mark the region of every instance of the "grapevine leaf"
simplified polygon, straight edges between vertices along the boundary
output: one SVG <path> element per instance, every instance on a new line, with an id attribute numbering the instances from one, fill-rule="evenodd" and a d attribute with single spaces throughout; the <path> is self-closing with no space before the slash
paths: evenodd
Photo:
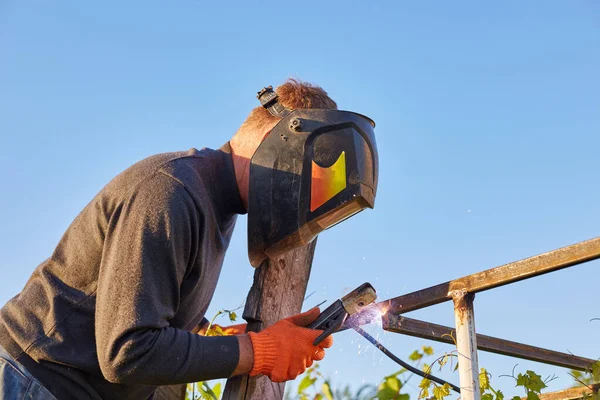
<path id="1" fill-rule="evenodd" d="M 527 376 L 520 373 L 519 373 L 517 377 L 516 387 L 517 386 L 521 386 L 526 388 L 527 384 Z"/>
<path id="2" fill-rule="evenodd" d="M 383 388 L 379 390 L 378 391 L 376 395 L 376 396 L 378 400 L 386 400 L 393 399 L 397 396 L 397 392 L 396 392 L 389 388 Z"/>
<path id="3" fill-rule="evenodd" d="M 329 382 L 324 382 L 322 386 L 322 391 L 325 396 L 328 400 L 333 400 L 333 396 L 331 391 Z"/>
<path id="4" fill-rule="evenodd" d="M 385 382 L 385 386 L 390 389 L 396 393 L 399 393 L 400 389 L 402 385 L 400 381 L 397 377 L 388 377 Z"/>
<path id="5" fill-rule="evenodd" d="M 216 325 L 212 325 L 208 331 L 206 332 L 206 336 L 225 336 L 225 334 L 223 330 L 220 326 Z"/>
<path id="6" fill-rule="evenodd" d="M 409 354 L 409 359 L 413 361 L 417 361 L 421 359 L 424 356 L 417 350 L 415 350 L 410 356 Z"/>
<path id="7" fill-rule="evenodd" d="M 203 400 L 218 400 L 218 398 L 216 395 L 210 387 L 206 382 L 203 382 L 201 389 L 200 387 L 200 392 Z"/>
<path id="8" fill-rule="evenodd" d="M 235 322 L 237 318 L 237 314 L 233 311 L 230 311 L 229 314 L 229 318 L 231 322 Z"/>
<path id="9" fill-rule="evenodd" d="M 433 355 L 434 351 L 432 347 L 423 345 L 425 346 L 422 346 L 423 353 L 426 355 Z"/>
<path id="10" fill-rule="evenodd" d="M 532 391 L 528 391 L 527 396 L 527 400 L 540 400 L 538 394 Z"/>
<path id="11" fill-rule="evenodd" d="M 309 387 L 313 385 L 316 380 L 316 378 L 312 378 L 310 375 L 306 375 L 301 381 L 298 387 L 298 394 L 300 395 Z"/>
<path id="12" fill-rule="evenodd" d="M 480 384 L 480 388 L 482 393 L 487 389 L 491 388 L 490 387 L 489 377 L 487 372 L 485 368 L 481 368 L 479 376 Z"/>
<path id="13" fill-rule="evenodd" d="M 600 361 L 595 363 L 594 363 L 592 367 L 592 374 L 594 381 L 598 382 L 599 380 L 600 382 Z"/>
<path id="14" fill-rule="evenodd" d="M 433 394 L 436 400 L 444 400 L 442 399 L 450 394 L 450 389 L 448 384 L 447 383 L 442 386 L 438 386 L 433 388 Z"/>
<path id="15" fill-rule="evenodd" d="M 216 384 L 215 385 L 212 389 L 212 390 L 217 398 L 220 398 L 221 396 L 222 390 L 222 386 L 220 382 Z"/>
<path id="16" fill-rule="evenodd" d="M 420 382 L 419 386 L 422 390 L 419 396 L 419 398 L 428 398 L 429 396 L 429 387 L 431 383 L 431 382 L 429 379 L 425 378 Z"/>
<path id="17" fill-rule="evenodd" d="M 528 389 L 537 393 L 540 393 L 542 389 L 546 387 L 546 385 L 543 381 L 541 377 L 541 376 L 530 370 L 528 370 L 527 373 L 528 378 L 527 389 Z"/>
<path id="18" fill-rule="evenodd" d="M 482 394 L 481 399 L 482 400 L 493 400 L 493 395 L 490 393 L 484 393 L 486 394 Z"/>
<path id="19" fill-rule="evenodd" d="M 496 396 L 496 400 L 504 400 L 504 395 L 502 391 L 498 390 L 495 392 Z"/>
<path id="20" fill-rule="evenodd" d="M 428 388 L 430 385 L 431 381 L 429 379 L 425 378 L 423 379 L 422 379 L 418 386 L 419 388 L 424 389 Z"/>

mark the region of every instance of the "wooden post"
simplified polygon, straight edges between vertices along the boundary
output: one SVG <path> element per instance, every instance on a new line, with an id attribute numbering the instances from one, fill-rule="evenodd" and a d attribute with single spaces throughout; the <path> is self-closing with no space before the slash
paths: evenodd
<path id="1" fill-rule="evenodd" d="M 316 243 L 316 239 L 305 247 L 293 250 L 278 259 L 266 260 L 255 271 L 253 284 L 248 295 L 243 317 L 248 322 L 248 330 L 257 332 L 284 318 L 297 314 L 301 311 L 312 264 Z M 285 383 L 272 383 L 266 376 L 251 377 L 242 376 L 231 378 L 227 382 L 223 396 L 223 400 L 282 400 L 284 392 Z"/>
<path id="2" fill-rule="evenodd" d="M 600 388 L 600 384 L 591 384 L 587 386 L 582 386 L 554 392 L 548 393 L 543 393 L 539 396 L 540 400 L 582 400 L 591 399 L 593 395 L 598 395 Z M 527 397 L 522 397 L 521 400 L 527 400 Z"/>

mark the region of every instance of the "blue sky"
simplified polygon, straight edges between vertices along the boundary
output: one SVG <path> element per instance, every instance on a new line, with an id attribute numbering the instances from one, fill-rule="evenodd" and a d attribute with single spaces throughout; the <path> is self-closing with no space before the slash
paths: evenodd
<path id="1" fill-rule="evenodd" d="M 36 266 L 48 256 L 73 218 L 112 177 L 133 163 L 154 153 L 219 146 L 229 139 L 256 103 L 255 94 L 261 87 L 295 77 L 322 85 L 342 108 L 363 113 L 375 120 L 380 159 L 380 181 L 376 206 L 320 236 L 308 291 L 315 291 L 306 308 L 324 300 L 333 301 L 361 283 L 370 281 L 384 299 L 600 235 L 600 188 L 598 184 L 600 134 L 600 6 L 594 1 L 412 2 L 323 1 L 317 2 L 237 2 L 165 1 L 42 2 L 9 0 L 0 3 L 0 172 L 3 189 L 0 198 L 0 305 L 18 292 Z M 478 295 L 475 304 L 478 332 L 594 358 L 600 357 L 600 328 L 598 304 L 598 265 L 597 261 Z M 337 384 L 374 383 L 398 367 L 370 349 L 359 354 L 358 344 L 366 345 L 353 331 L 338 335 L 321 368 Z M 241 217 L 208 315 L 243 303 L 253 274 L 246 255 L 246 219 Z M 566 370 L 480 352 L 480 360 L 507 394 L 518 394 L 511 380 L 497 375 L 530 369 L 560 377 L 549 386 L 554 391 L 572 384 Z M 382 337 L 391 350 L 404 357 L 426 341 L 382 332 L 376 325 L 368 330 Z M 452 305 L 447 303 L 408 315 L 448 325 L 453 323 Z M 449 346 L 432 344 L 438 353 L 451 350 Z"/>

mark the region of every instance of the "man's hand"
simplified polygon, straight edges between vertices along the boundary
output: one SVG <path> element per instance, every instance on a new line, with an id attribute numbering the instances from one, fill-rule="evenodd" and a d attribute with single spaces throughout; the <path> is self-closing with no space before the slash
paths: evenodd
<path id="1" fill-rule="evenodd" d="M 324 331 L 305 328 L 319 316 L 320 312 L 319 308 L 314 308 L 309 311 L 280 321 L 258 333 L 250 332 L 248 334 L 253 348 L 253 366 L 250 372 L 250 376 L 261 374 L 268 376 L 273 382 L 282 382 L 294 379 L 312 365 L 314 360 L 322 360 L 325 355 L 325 348 L 332 347 L 333 339 L 330 335 L 317 346 L 313 345 L 314 340 Z"/>

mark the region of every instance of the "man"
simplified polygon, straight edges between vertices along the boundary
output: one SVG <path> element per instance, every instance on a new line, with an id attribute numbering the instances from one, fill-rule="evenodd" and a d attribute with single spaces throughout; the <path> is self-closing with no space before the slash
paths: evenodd
<path id="1" fill-rule="evenodd" d="M 333 343 L 331 337 L 314 347 L 312 343 L 322 331 L 305 328 L 320 314 L 318 308 L 281 321 L 258 333 L 245 333 L 245 326 L 229 329 L 233 336 L 205 337 L 193 332 L 202 322 L 211 299 L 238 214 L 248 213 L 249 258 L 255 268 L 268 257 L 274 257 L 313 240 L 319 232 L 368 207 L 373 207 L 377 182 L 377 157 L 372 120 L 358 114 L 340 111 L 322 88 L 290 79 L 275 92 L 269 87 L 258 93 L 262 106 L 254 109 L 230 142 L 218 150 L 205 149 L 155 155 L 137 163 L 117 176 L 83 209 L 64 234 L 51 257 L 38 266 L 20 294 L 14 297 L 0 311 L 0 393 L 4 398 L 63 399 L 150 399 L 157 385 L 167 385 L 248 374 L 263 374 L 278 382 L 296 378 Z"/>

